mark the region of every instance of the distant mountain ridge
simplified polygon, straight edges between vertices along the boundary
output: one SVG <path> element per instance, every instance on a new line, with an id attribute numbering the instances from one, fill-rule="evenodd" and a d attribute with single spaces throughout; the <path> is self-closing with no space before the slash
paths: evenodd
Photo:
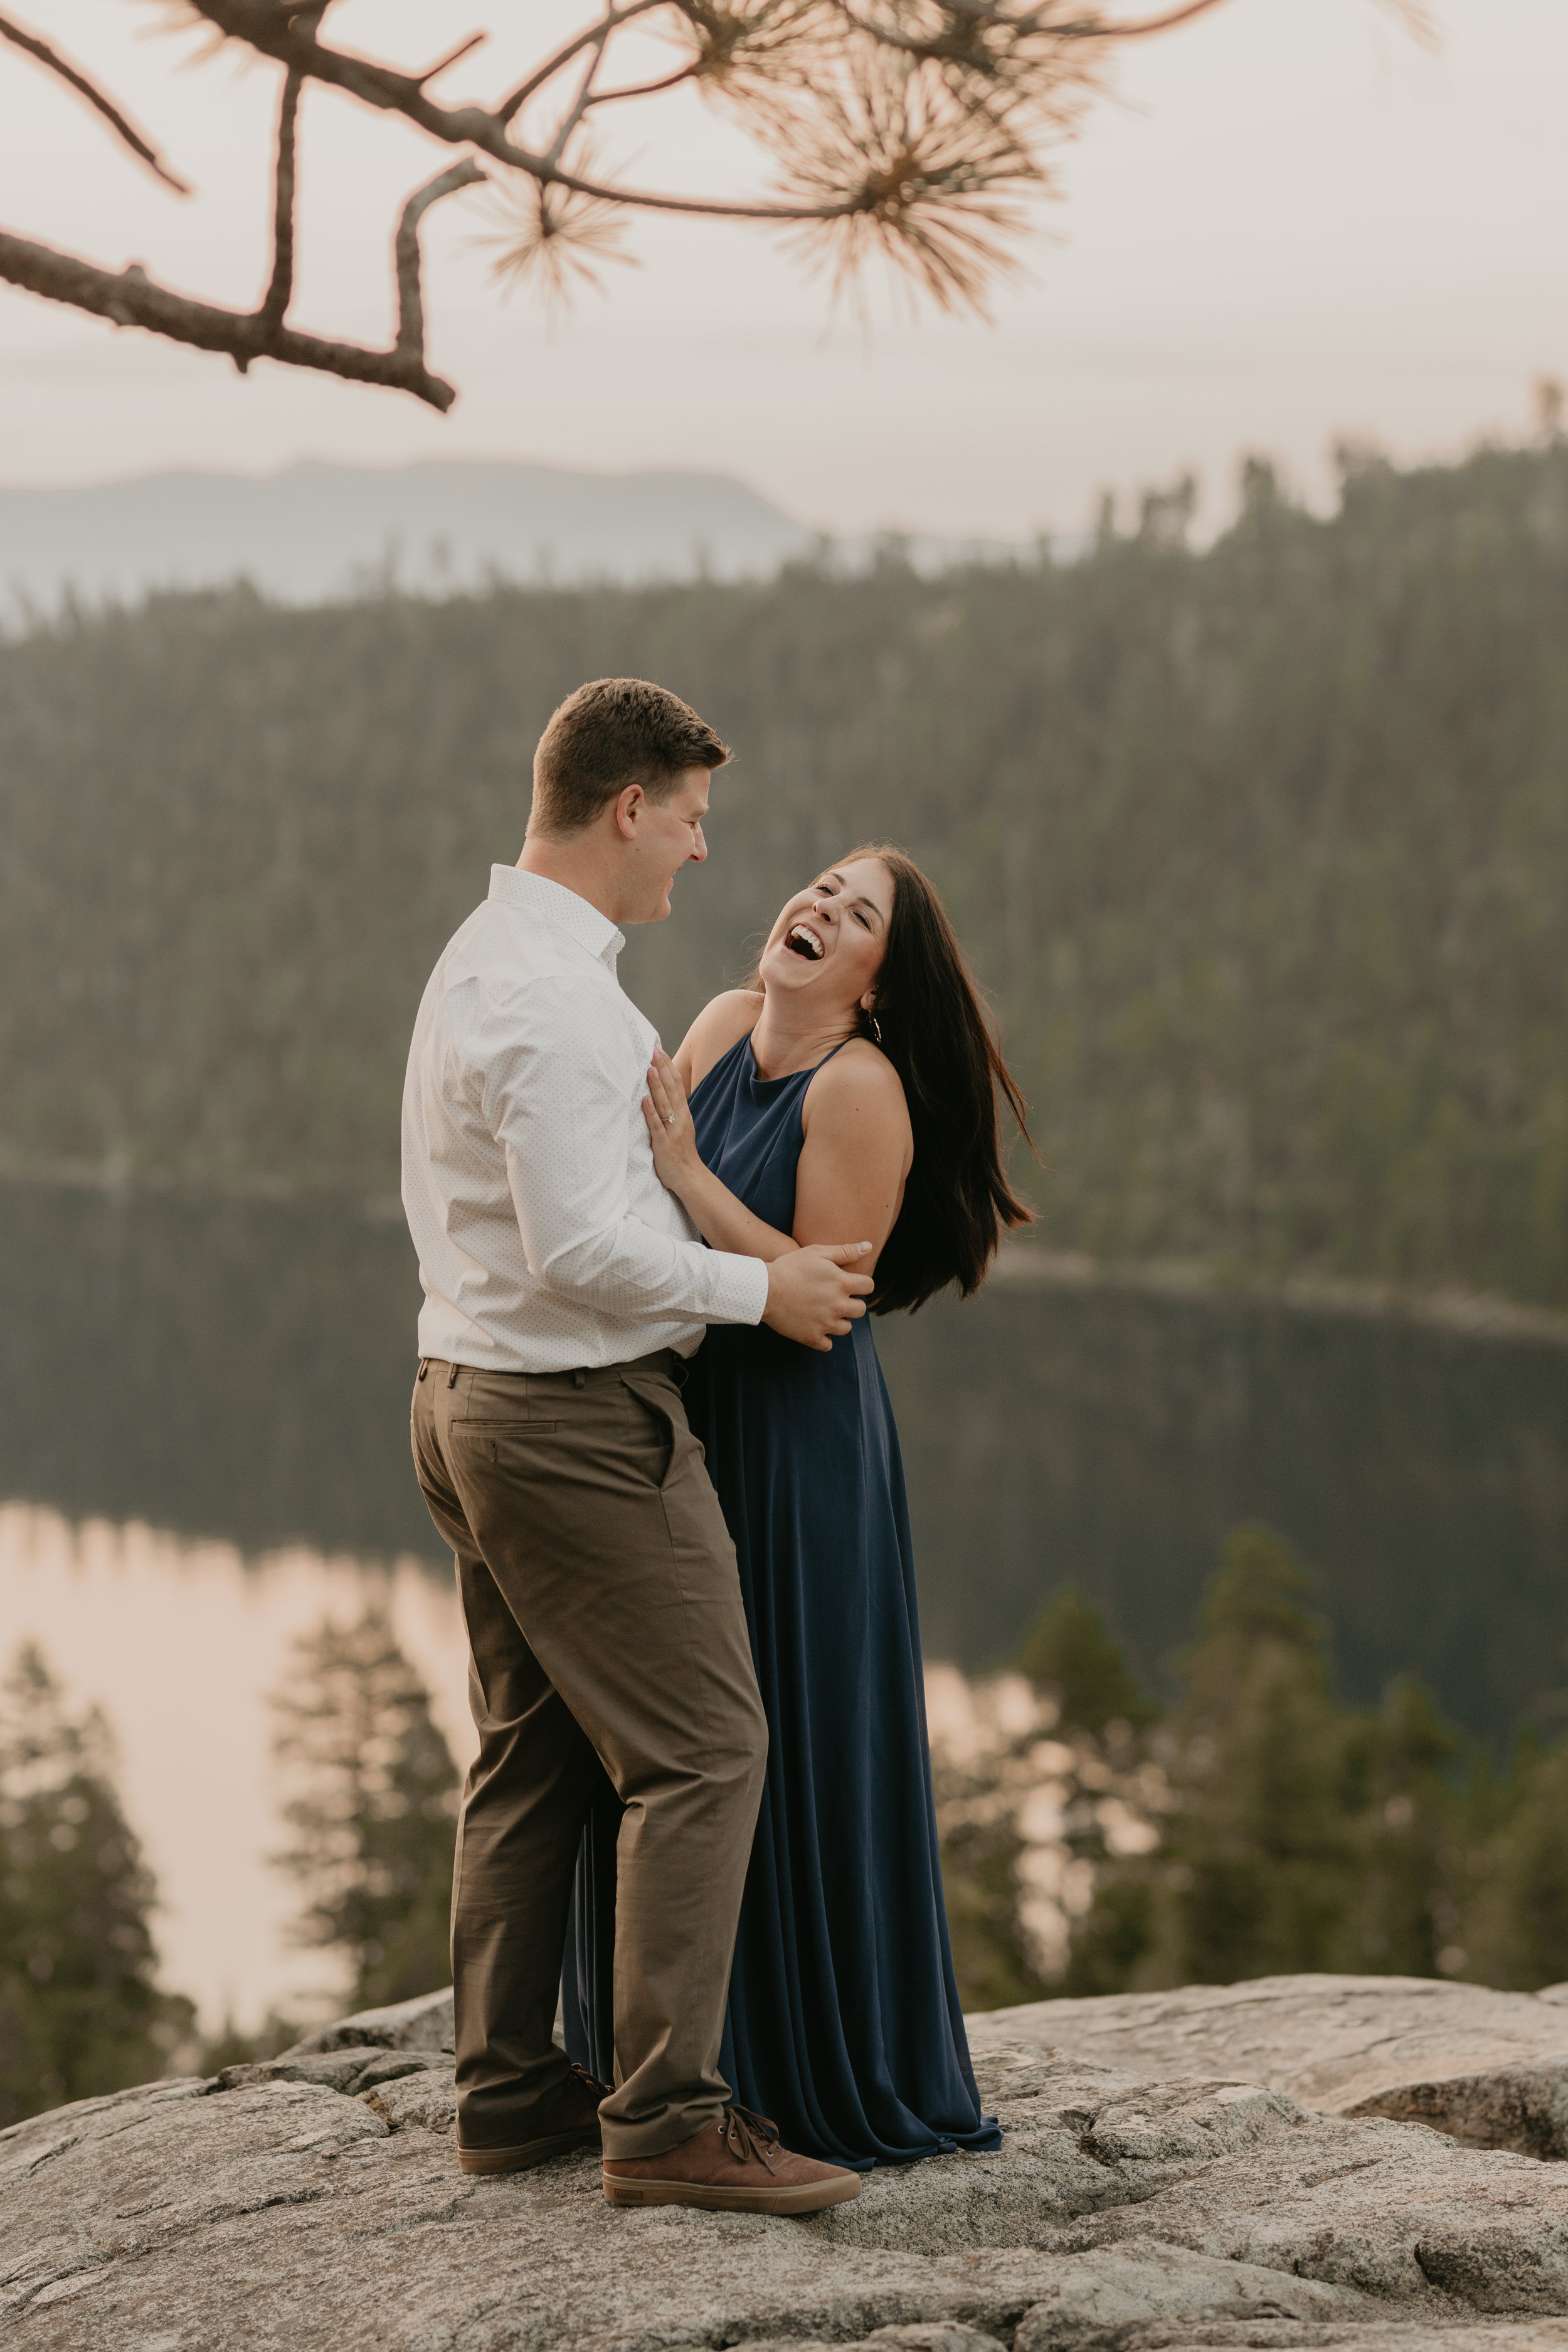
<path id="1" fill-rule="evenodd" d="M 149 590 L 204 588 L 247 578 L 266 594 L 291 605 L 322 603 L 390 585 L 436 596 L 506 581 L 521 584 L 768 579 L 825 542 L 741 481 L 726 475 L 675 471 L 599 473 L 497 461 L 449 460 L 379 470 L 307 461 L 264 478 L 184 469 L 94 485 L 0 488 L 0 604 L 52 611 L 68 593 L 88 604 L 135 601 Z M 994 542 L 908 541 L 909 556 L 923 569 L 1011 553 Z M 835 562 L 854 571 L 871 560 L 873 541 L 833 542 Z"/>
<path id="2" fill-rule="evenodd" d="M 814 545 L 813 535 L 739 481 L 719 475 L 669 472 L 597 474 L 530 465 L 458 460 L 373 470 L 305 461 L 265 478 L 183 470 L 85 487 L 0 488 L 0 585 L 48 607 L 68 588 L 90 602 L 134 597 L 149 588 L 208 586 L 247 576 L 262 591 L 290 604 L 314 604 L 387 582 L 437 593 L 501 577 L 521 582 L 765 577 Z"/>

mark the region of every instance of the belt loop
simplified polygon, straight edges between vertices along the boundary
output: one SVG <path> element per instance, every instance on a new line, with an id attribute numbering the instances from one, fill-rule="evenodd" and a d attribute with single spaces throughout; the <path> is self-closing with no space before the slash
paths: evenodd
<path id="1" fill-rule="evenodd" d="M 416 1378 L 420 1382 L 425 1380 L 428 1367 L 429 1360 L 422 1357 L 419 1361 Z"/>
<path id="2" fill-rule="evenodd" d="M 454 1361 L 449 1365 L 447 1385 L 449 1390 L 455 1386 L 460 1367 L 458 1362 Z"/>
<path id="3" fill-rule="evenodd" d="M 581 1367 L 574 1370 L 572 1376 L 574 1386 L 580 1389 L 585 1385 L 586 1378 L 586 1370 Z"/>

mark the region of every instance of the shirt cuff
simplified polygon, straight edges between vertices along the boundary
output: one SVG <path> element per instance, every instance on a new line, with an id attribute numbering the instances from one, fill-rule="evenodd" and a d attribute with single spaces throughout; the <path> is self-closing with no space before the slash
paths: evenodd
<path id="1" fill-rule="evenodd" d="M 707 1321 L 756 1326 L 762 1320 L 768 1296 L 768 1267 L 764 1260 L 735 1254 L 714 1252 L 710 1254 L 712 1290 Z"/>

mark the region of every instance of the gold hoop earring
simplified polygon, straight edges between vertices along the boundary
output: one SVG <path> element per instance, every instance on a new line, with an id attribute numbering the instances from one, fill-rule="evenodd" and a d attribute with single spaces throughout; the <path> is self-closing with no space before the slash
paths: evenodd
<path id="1" fill-rule="evenodd" d="M 882 1043 L 882 1034 L 879 1023 L 874 1012 L 868 1013 L 868 1024 L 874 1041 L 880 1046 Z"/>

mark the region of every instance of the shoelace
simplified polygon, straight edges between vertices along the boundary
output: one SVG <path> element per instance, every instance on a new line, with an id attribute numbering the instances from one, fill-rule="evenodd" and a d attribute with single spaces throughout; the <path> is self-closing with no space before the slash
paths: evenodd
<path id="1" fill-rule="evenodd" d="M 596 2099 L 600 2101 L 610 2095 L 610 2086 L 601 2082 L 577 2063 L 572 2062 L 571 2074 L 594 2093 Z"/>
<path id="2" fill-rule="evenodd" d="M 773 2152 L 781 2145 L 778 2128 L 772 2119 L 758 2115 L 734 2103 L 725 2105 L 719 2126 L 720 2136 L 738 2162 L 760 2161 L 771 2175 L 774 2169 Z"/>

